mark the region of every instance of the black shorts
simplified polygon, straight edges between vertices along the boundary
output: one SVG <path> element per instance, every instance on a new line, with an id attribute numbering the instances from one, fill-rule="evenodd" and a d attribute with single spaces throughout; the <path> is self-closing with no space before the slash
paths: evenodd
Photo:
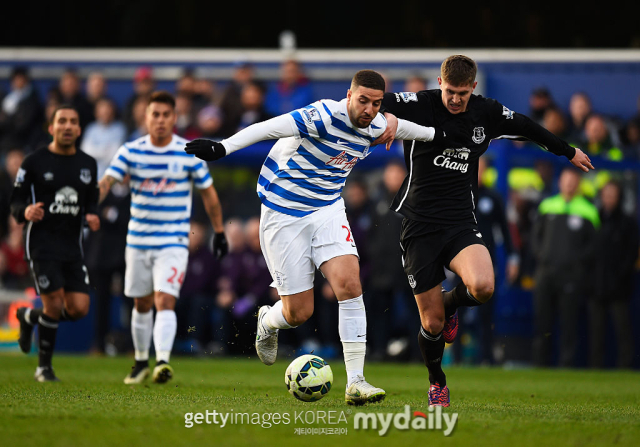
<path id="1" fill-rule="evenodd" d="M 448 268 L 451 261 L 458 253 L 468 246 L 476 244 L 486 245 L 475 224 L 464 224 L 453 226 L 439 225 L 404 219 L 402 226 L 401 245 L 403 252 L 403 265 L 414 294 L 423 293 L 442 283 L 445 279 L 444 267 Z"/>
<path id="2" fill-rule="evenodd" d="M 89 294 L 89 278 L 87 269 L 82 260 L 66 262 L 61 261 L 41 260 L 32 260 L 30 263 L 30 268 L 35 284 L 36 290 L 38 294 L 49 293 L 64 287 L 65 292 L 74 291 Z"/>

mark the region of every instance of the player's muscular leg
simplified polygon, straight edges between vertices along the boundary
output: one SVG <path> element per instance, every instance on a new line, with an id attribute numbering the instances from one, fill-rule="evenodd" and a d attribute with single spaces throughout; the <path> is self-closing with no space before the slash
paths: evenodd
<path id="1" fill-rule="evenodd" d="M 426 330 L 432 334 L 438 334 L 443 330 L 445 317 L 443 298 L 442 297 L 441 284 L 425 292 L 415 295 L 415 297 L 419 312 L 422 326 Z"/>
<path id="2" fill-rule="evenodd" d="M 323 263 L 320 267 L 320 269 L 330 284 L 338 300 L 342 301 L 358 297 L 363 294 L 360 279 L 359 261 L 356 255 L 343 255 L 331 259 Z"/>
<path id="3" fill-rule="evenodd" d="M 485 245 L 475 244 L 466 247 L 457 254 L 450 263 L 450 269 L 459 276 L 472 295 L 479 301 L 483 303 L 489 300 L 493 294 L 494 290 L 494 273 L 490 255 Z"/>
<path id="4" fill-rule="evenodd" d="M 164 292 L 156 291 L 154 295 L 154 300 L 155 306 L 157 311 L 166 310 L 174 310 L 176 303 L 176 297 Z"/>
<path id="5" fill-rule="evenodd" d="M 67 316 L 72 320 L 77 320 L 87 315 L 89 310 L 90 304 L 90 299 L 89 295 L 85 293 L 75 292 L 66 292 L 64 295 L 64 306 L 66 310 Z"/>
<path id="6" fill-rule="evenodd" d="M 147 295 L 149 296 L 139 297 L 134 299 L 134 305 L 136 310 L 140 313 L 145 313 L 149 312 L 152 308 L 154 303 L 154 294 Z"/>
<path id="7" fill-rule="evenodd" d="M 281 296 L 283 306 L 282 311 L 283 315 L 288 323 L 292 326 L 297 327 L 309 319 L 313 313 L 314 309 L 314 299 L 313 288 L 302 292 L 290 295 Z"/>
<path id="8" fill-rule="evenodd" d="M 60 288 L 50 293 L 41 294 L 41 298 L 43 303 L 43 314 L 56 320 L 59 320 L 61 312 L 64 306 L 64 289 Z"/>

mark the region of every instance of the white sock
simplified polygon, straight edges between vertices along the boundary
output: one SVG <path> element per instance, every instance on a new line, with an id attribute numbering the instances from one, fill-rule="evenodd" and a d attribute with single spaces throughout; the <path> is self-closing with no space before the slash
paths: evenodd
<path id="1" fill-rule="evenodd" d="M 134 308 L 132 312 L 131 321 L 131 329 L 134 347 L 135 349 L 135 359 L 138 361 L 144 361 L 149 359 L 149 352 L 153 327 L 153 313 L 151 310 L 146 313 L 140 313 Z"/>
<path id="2" fill-rule="evenodd" d="M 177 318 L 174 310 L 162 310 L 157 312 L 153 332 L 154 343 L 156 354 L 156 361 L 162 361 L 169 362 L 170 356 L 174 341 L 177 329 Z"/>
<path id="3" fill-rule="evenodd" d="M 262 321 L 264 328 L 268 331 L 273 333 L 278 329 L 289 329 L 294 327 L 289 324 L 286 320 L 283 314 L 283 305 L 282 300 L 278 300 L 269 310 L 265 316 Z"/>
<path id="4" fill-rule="evenodd" d="M 362 295 L 348 300 L 339 301 L 339 331 L 340 337 L 343 347 L 343 353 L 347 374 L 348 386 L 355 380 L 357 376 L 363 376 L 364 361 L 366 350 L 366 332 L 367 328 L 365 307 Z"/>

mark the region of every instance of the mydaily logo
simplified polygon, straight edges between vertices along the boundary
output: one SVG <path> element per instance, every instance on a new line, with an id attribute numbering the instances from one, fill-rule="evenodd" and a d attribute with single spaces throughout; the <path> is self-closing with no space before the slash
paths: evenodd
<path id="1" fill-rule="evenodd" d="M 403 413 L 365 413 L 359 412 L 354 414 L 354 429 L 370 430 L 377 430 L 380 436 L 385 436 L 393 426 L 396 430 L 443 430 L 444 436 L 449 436 L 455 428 L 458 417 L 458 413 L 449 414 L 443 411 L 443 406 L 429 407 L 427 414 L 420 411 L 414 411 L 412 415 L 410 405 L 405 405 Z"/>

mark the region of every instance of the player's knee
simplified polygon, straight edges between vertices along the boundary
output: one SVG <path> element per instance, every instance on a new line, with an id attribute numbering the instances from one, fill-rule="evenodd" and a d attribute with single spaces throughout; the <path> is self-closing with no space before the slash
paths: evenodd
<path id="1" fill-rule="evenodd" d="M 295 327 L 299 326 L 308 320 L 312 316 L 313 312 L 313 307 L 300 307 L 298 308 L 289 308 L 287 314 L 285 318 L 288 324 Z"/>
<path id="2" fill-rule="evenodd" d="M 78 303 L 68 306 L 65 311 L 69 319 L 73 321 L 78 320 L 84 317 L 88 314 L 89 310 L 89 302 L 85 303 Z"/>
<path id="3" fill-rule="evenodd" d="M 362 295 L 362 287 L 360 281 L 358 277 L 348 276 L 344 276 L 337 281 L 337 290 L 335 290 L 336 296 L 341 299 L 348 299 L 357 297 Z"/>
<path id="4" fill-rule="evenodd" d="M 444 315 L 442 315 L 442 318 L 435 317 L 428 317 L 422 319 L 422 324 L 424 329 L 431 334 L 434 335 L 441 333 L 444 327 Z"/>
<path id="5" fill-rule="evenodd" d="M 468 286 L 469 291 L 473 296 L 477 300 L 483 303 L 487 302 L 492 296 L 494 292 L 494 280 L 479 280 Z"/>
<path id="6" fill-rule="evenodd" d="M 134 306 L 137 312 L 142 313 L 147 313 L 152 310 L 153 304 L 153 300 L 149 300 L 142 298 L 137 298 L 135 299 L 134 300 Z"/>

